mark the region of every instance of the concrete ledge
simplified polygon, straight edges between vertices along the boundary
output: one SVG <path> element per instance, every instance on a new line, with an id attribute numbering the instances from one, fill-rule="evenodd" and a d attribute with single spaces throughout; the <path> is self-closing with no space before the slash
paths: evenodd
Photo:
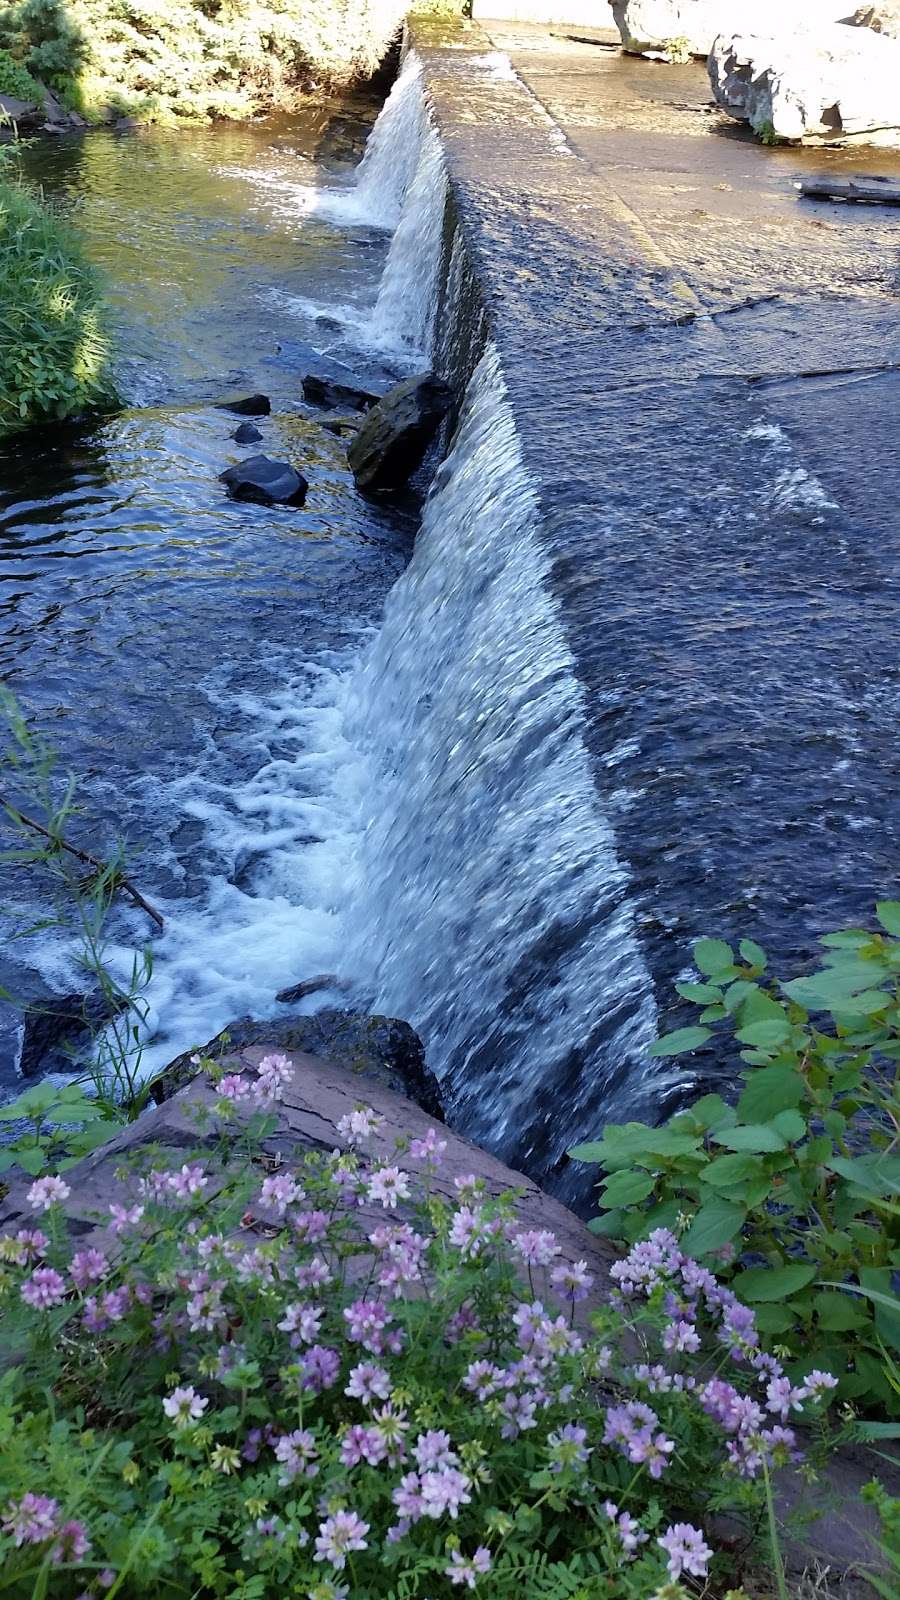
<path id="1" fill-rule="evenodd" d="M 609 0 L 473 0 L 471 16 L 476 20 L 486 19 L 549 24 L 577 24 L 597 29 L 615 30 L 616 26 Z"/>

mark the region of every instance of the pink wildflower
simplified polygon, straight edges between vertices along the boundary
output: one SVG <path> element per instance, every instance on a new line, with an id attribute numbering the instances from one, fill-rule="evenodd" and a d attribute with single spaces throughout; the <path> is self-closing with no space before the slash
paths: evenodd
<path id="1" fill-rule="evenodd" d="M 322 1521 L 316 1540 L 315 1561 L 328 1560 L 336 1570 L 344 1570 L 348 1553 L 368 1548 L 365 1536 L 370 1526 L 355 1513 L 346 1511 L 339 1511 Z"/>
<path id="2" fill-rule="evenodd" d="M 466 1559 L 458 1550 L 451 1551 L 450 1566 L 443 1571 L 453 1585 L 463 1585 L 471 1590 L 475 1590 L 479 1576 L 487 1573 L 491 1566 L 491 1555 L 485 1546 L 478 1546 L 470 1559 Z"/>
<path id="3" fill-rule="evenodd" d="M 338 1135 L 352 1146 L 366 1142 L 382 1129 L 384 1119 L 370 1107 L 360 1106 L 341 1118 L 337 1124 Z"/>
<path id="4" fill-rule="evenodd" d="M 45 1267 L 35 1269 L 30 1278 L 23 1283 L 20 1290 L 21 1299 L 34 1309 L 41 1310 L 51 1309 L 63 1303 L 66 1293 L 65 1281 L 58 1272 L 51 1268 Z"/>
<path id="5" fill-rule="evenodd" d="M 28 1204 L 36 1211 L 47 1212 L 55 1205 L 63 1202 L 69 1197 L 71 1190 L 69 1186 L 61 1177 L 48 1175 L 37 1180 L 29 1187 L 26 1197 Z"/>
<path id="6" fill-rule="evenodd" d="M 174 1389 L 170 1395 L 162 1400 L 162 1407 L 165 1415 L 174 1422 L 177 1428 L 184 1428 L 199 1420 L 208 1407 L 208 1399 L 199 1396 L 193 1386 L 181 1386 Z"/>
<path id="7" fill-rule="evenodd" d="M 378 1170 L 370 1177 L 367 1187 L 368 1198 L 372 1201 L 379 1201 L 385 1209 L 395 1209 L 399 1200 L 408 1199 L 410 1194 L 408 1175 L 396 1166 L 388 1166 Z"/>
<path id="8" fill-rule="evenodd" d="M 677 1581 L 684 1571 L 697 1578 L 705 1578 L 713 1551 L 706 1545 L 702 1532 L 685 1523 L 679 1523 L 669 1527 L 656 1542 L 668 1555 L 668 1571 L 671 1578 Z"/>
<path id="9" fill-rule="evenodd" d="M 81 1291 L 103 1278 L 108 1270 L 108 1260 L 102 1252 L 89 1246 L 73 1256 L 70 1266 L 70 1274 L 77 1289 Z"/>
<path id="10" fill-rule="evenodd" d="M 59 1510 L 58 1501 L 49 1497 L 28 1492 L 18 1501 L 12 1500 L 8 1504 L 2 1520 L 3 1531 L 12 1537 L 17 1548 L 25 1544 L 40 1544 L 56 1533 Z"/>

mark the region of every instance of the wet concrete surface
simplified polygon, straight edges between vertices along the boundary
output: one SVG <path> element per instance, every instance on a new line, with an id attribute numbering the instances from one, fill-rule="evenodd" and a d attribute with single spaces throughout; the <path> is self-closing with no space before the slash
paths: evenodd
<path id="1" fill-rule="evenodd" d="M 696 935 L 754 936 L 791 970 L 811 957 L 820 932 L 868 919 L 875 898 L 896 893 L 900 821 L 896 777 L 900 670 L 896 649 L 900 377 L 900 215 L 886 208 L 801 201 L 795 184 L 810 171 L 900 173 L 900 153 L 762 147 L 712 105 L 705 69 L 626 58 L 609 36 L 517 24 L 415 23 L 414 38 L 446 151 L 457 207 L 502 359 L 527 462 L 538 484 L 560 608 L 587 701 L 587 738 L 601 801 L 614 823 L 647 960 L 664 1006 Z"/>

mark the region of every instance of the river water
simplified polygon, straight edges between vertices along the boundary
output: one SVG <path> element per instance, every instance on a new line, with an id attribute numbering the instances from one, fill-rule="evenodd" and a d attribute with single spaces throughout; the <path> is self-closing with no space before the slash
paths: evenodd
<path id="1" fill-rule="evenodd" d="M 334 904 L 347 881 L 354 780 L 343 751 L 332 687 L 378 617 L 385 594 L 408 560 L 415 526 L 414 504 L 393 511 L 368 504 L 355 493 L 342 443 L 299 404 L 299 378 L 313 345 L 382 387 L 410 364 L 358 338 L 375 307 L 401 187 L 413 174 L 371 172 L 370 189 L 354 180 L 378 103 L 357 97 L 316 107 L 288 122 L 190 132 L 153 130 L 36 143 L 23 155 L 25 174 L 68 207 L 107 283 L 116 323 L 121 413 L 92 426 L 52 428 L 7 445 L 0 455 L 1 671 L 29 719 L 77 777 L 84 813 L 72 830 L 81 843 L 100 850 L 124 836 L 132 875 L 167 914 L 167 936 L 157 943 L 148 1066 L 243 1011 L 265 1009 L 278 988 L 335 964 Z M 273 400 L 260 449 L 297 462 L 312 484 L 303 510 L 271 510 L 228 501 L 216 475 L 245 452 L 228 437 L 238 421 L 214 402 L 260 390 Z M 67 940 L 50 932 L 23 942 L 4 939 L 2 982 L 18 997 L 76 986 Z M 3 886 L 8 934 L 26 928 L 35 915 L 34 881 L 7 873 Z M 0 1086 L 14 1084 L 17 1012 L 7 1007 L 0 1039 Z M 116 925 L 125 967 L 128 947 L 152 929 L 123 910 Z"/>

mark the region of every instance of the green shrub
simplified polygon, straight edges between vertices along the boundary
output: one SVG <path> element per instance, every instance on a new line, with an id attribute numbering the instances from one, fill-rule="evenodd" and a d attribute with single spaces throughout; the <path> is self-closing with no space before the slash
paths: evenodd
<path id="1" fill-rule="evenodd" d="M 900 1096 L 897 1076 L 900 1059 L 900 902 L 884 902 L 876 908 L 883 931 L 850 930 L 826 936 L 824 964 L 809 976 L 785 983 L 766 976 L 767 955 L 756 943 L 742 940 L 738 957 L 723 940 L 700 939 L 692 954 L 703 981 L 677 985 L 680 996 L 700 1007 L 700 1023 L 663 1037 L 653 1048 L 654 1055 L 678 1055 L 704 1045 L 716 1027 L 734 1035 L 746 1065 L 736 1106 L 711 1093 L 655 1129 L 638 1123 L 606 1127 L 602 1139 L 569 1152 L 577 1160 L 600 1163 L 605 1173 L 600 1201 L 604 1214 L 591 1228 L 630 1243 L 660 1226 L 679 1226 L 684 1248 L 701 1259 L 733 1258 L 726 1270 L 735 1292 L 755 1306 L 759 1328 L 772 1346 L 793 1340 L 840 1377 L 840 1395 L 862 1407 L 900 1417 L 900 1394 L 890 1380 L 890 1352 L 900 1350 L 900 1313 L 891 1288 L 900 1264 Z"/>
<path id="2" fill-rule="evenodd" d="M 119 1172 L 93 1239 L 69 1238 L 60 1207 L 71 1191 L 59 1176 L 40 1176 L 27 1195 L 39 1222 L 0 1238 L 0 1335 L 18 1360 L 0 1381 L 0 1560 L 5 1594 L 67 1600 L 76 1595 L 228 1596 L 230 1600 L 449 1597 L 474 1591 L 497 1600 L 685 1600 L 710 1570 L 710 1594 L 721 1597 L 739 1562 L 768 1556 L 781 1574 L 769 1471 L 798 1463 L 793 1417 L 820 1420 L 832 1379 L 812 1369 L 795 1386 L 758 1349 L 752 1314 L 663 1234 L 613 1269 L 620 1298 L 575 1329 L 574 1312 L 592 1285 L 584 1262 L 567 1264 L 552 1233 L 517 1224 L 510 1193 L 494 1199 L 478 1177 L 444 1178 L 439 1130 L 390 1142 L 370 1108 L 352 1108 L 336 1124 L 337 1151 L 301 1151 L 298 1166 L 272 1164 L 278 1101 L 298 1085 L 288 1058 L 267 1055 L 249 1072 L 202 1062 L 216 1086 L 194 1105 L 201 1154 L 143 1149 Z M 704 1533 L 726 1511 L 731 1556 L 715 1554 Z"/>
<path id="3" fill-rule="evenodd" d="M 97 283 L 71 230 L 53 211 L 15 186 L 0 182 L 0 435 L 33 423 L 76 414 L 108 394 L 107 369 L 109 346 L 103 328 Z"/>
<path id="4" fill-rule="evenodd" d="M 102 118 L 117 109 L 160 121 L 221 117 L 242 118 L 276 106 L 285 106 L 314 83 L 342 82 L 374 69 L 403 16 L 401 0 L 225 0 L 69 0 L 18 0 L 0 13 L 0 42 L 66 100 L 90 117 Z"/>
<path id="5" fill-rule="evenodd" d="M 40 87 L 25 67 L 15 60 L 8 50 L 0 48 L 0 94 L 16 98 L 28 103 L 40 102 L 42 97 Z"/>

